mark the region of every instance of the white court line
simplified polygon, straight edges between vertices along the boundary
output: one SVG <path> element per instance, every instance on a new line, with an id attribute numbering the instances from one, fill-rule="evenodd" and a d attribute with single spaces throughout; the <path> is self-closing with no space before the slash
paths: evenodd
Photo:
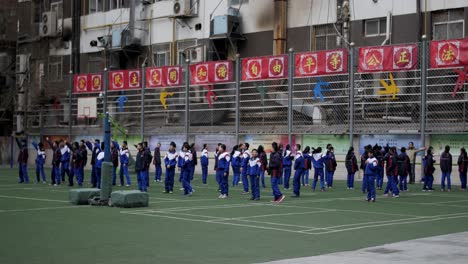
<path id="1" fill-rule="evenodd" d="M 193 202 L 210 201 L 216 201 L 220 199 L 213 199 L 213 198 L 211 199 L 180 199 L 178 200 L 174 199 L 174 201 L 166 201 L 154 202 L 150 202 L 150 204 L 161 204 L 170 203 L 187 202 Z"/>
<path id="2" fill-rule="evenodd" d="M 41 201 L 52 202 L 56 202 L 69 203 L 69 201 L 61 200 L 46 199 L 34 198 L 26 197 L 12 196 L 0 195 L 0 198 L 9 198 L 13 199 L 28 200 Z"/>
<path id="3" fill-rule="evenodd" d="M 213 209 L 220 209 L 239 208 L 246 207 L 259 206 L 263 204 L 230 204 L 232 205 L 226 204 L 228 205 L 215 205 L 209 206 L 189 207 L 178 207 L 162 209 L 157 210 L 153 209 L 139 210 L 130 210 L 120 211 L 123 212 L 149 212 L 147 213 L 156 212 L 173 212 L 190 211 L 194 210 Z"/>
<path id="4" fill-rule="evenodd" d="M 435 203 L 420 203 L 408 202 L 410 203 L 405 202 L 391 201 L 387 201 L 385 202 L 396 204 L 404 204 L 417 205 L 434 206 L 452 207 L 464 208 L 468 208 L 468 206 L 458 205 L 443 204 Z"/>
<path id="5" fill-rule="evenodd" d="M 213 222 L 208 220 L 204 220 L 187 218 L 171 216 L 163 215 L 158 215 L 146 214 L 138 213 L 126 212 L 125 214 L 133 215 L 146 216 L 153 217 L 166 218 L 180 220 L 205 223 L 214 224 L 224 225 L 235 226 L 251 228 L 256 229 L 275 230 L 276 231 L 288 232 L 288 233 L 309 234 L 304 232 L 285 229 L 277 228 L 270 227 L 258 226 L 243 224 L 232 223 L 224 222 Z"/>
<path id="6" fill-rule="evenodd" d="M 204 218 L 210 218 L 215 221 L 222 221 L 229 220 L 229 218 L 225 218 L 213 216 L 200 215 L 196 214 L 191 214 L 175 212 L 161 211 L 153 211 L 150 213 L 158 213 L 169 214 L 185 216 L 199 217 Z"/>
<path id="7" fill-rule="evenodd" d="M 0 213 L 20 212 L 38 211 L 47 210 L 65 209 L 80 208 L 88 208 L 91 206 L 65 206 L 61 207 L 48 207 L 38 208 L 20 209 L 2 210 L 0 210 Z"/>
<path id="8" fill-rule="evenodd" d="M 228 218 L 231 220 L 238 220 L 254 218 L 258 218 L 274 216 L 282 216 L 299 215 L 310 214 L 319 213 L 330 212 L 334 212 L 338 210 L 323 210 L 319 211 L 304 212 L 290 213 L 282 213 L 274 214 L 258 215 L 243 217 Z"/>
<path id="9" fill-rule="evenodd" d="M 394 223 L 396 222 L 379 224 L 370 225 L 355 227 L 336 230 L 327 231 L 323 232 L 313 233 L 314 235 L 318 235 L 334 233 L 348 231 L 357 230 L 367 228 L 398 225 L 405 224 L 411 224 L 418 223 L 435 221 L 442 220 L 447 220 L 460 218 L 464 218 L 468 217 L 468 214 L 463 215 L 453 216 L 444 217 L 432 218 L 428 219 L 424 219 L 409 221 Z"/>
<path id="10" fill-rule="evenodd" d="M 440 202 L 436 202 L 433 204 L 438 204 L 453 203 L 464 202 L 468 201 L 466 198 L 465 200 L 461 200 L 449 201 Z"/>

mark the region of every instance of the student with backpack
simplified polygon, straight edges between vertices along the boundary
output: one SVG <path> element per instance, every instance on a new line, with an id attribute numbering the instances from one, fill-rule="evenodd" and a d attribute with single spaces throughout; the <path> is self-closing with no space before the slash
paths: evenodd
<path id="1" fill-rule="evenodd" d="M 433 191 L 433 185 L 434 177 L 433 175 L 435 171 L 435 167 L 434 165 L 436 161 L 433 157 L 434 152 L 432 146 L 430 146 L 427 151 L 427 155 L 423 158 L 424 178 L 424 182 L 423 191 Z"/>
<path id="2" fill-rule="evenodd" d="M 407 185 L 407 179 L 410 172 L 411 167 L 410 160 L 409 156 L 406 153 L 406 149 L 407 148 L 403 147 L 401 148 L 401 152 L 397 157 L 398 170 L 399 180 L 399 187 L 401 191 L 406 191 L 408 190 Z"/>
<path id="3" fill-rule="evenodd" d="M 357 159 L 354 153 L 354 148 L 350 147 L 347 153 L 345 160 L 345 164 L 347 171 L 347 190 L 354 189 L 354 178 L 355 174 L 358 169 Z"/>
<path id="4" fill-rule="evenodd" d="M 329 146 L 328 150 L 327 148 L 327 154 L 326 154 L 329 158 L 325 163 L 325 180 L 327 188 L 332 188 L 333 186 L 333 179 L 335 171 L 336 171 L 337 165 L 336 159 L 334 153 L 334 149 L 332 146 Z"/>

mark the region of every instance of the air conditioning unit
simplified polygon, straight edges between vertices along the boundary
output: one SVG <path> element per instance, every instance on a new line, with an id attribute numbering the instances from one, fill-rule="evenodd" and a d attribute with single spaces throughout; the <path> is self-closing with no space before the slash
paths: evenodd
<path id="1" fill-rule="evenodd" d="M 17 55 L 16 56 L 16 73 L 19 74 L 25 73 L 28 70 L 29 66 L 29 55 L 27 54 L 19 54 Z"/>
<path id="2" fill-rule="evenodd" d="M 56 12 L 51 11 L 49 12 L 45 12 L 42 14 L 41 21 L 39 24 L 39 34 L 41 37 L 45 37 L 54 36 L 57 34 L 57 19 Z"/>
<path id="3" fill-rule="evenodd" d="M 203 62 L 205 59 L 205 47 L 203 46 L 199 46 L 201 47 L 198 47 L 188 50 L 189 53 L 188 56 L 190 58 L 190 62 L 192 63 Z"/>
<path id="4" fill-rule="evenodd" d="M 173 16 L 178 17 L 187 17 L 191 16 L 192 12 L 191 7 L 191 0 L 173 0 L 172 3 L 172 8 Z"/>

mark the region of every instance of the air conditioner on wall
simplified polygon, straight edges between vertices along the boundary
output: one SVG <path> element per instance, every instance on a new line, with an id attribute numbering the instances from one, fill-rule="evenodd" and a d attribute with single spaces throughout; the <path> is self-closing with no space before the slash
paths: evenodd
<path id="1" fill-rule="evenodd" d="M 184 17 L 191 16 L 191 0 L 173 0 L 172 3 L 172 8 L 173 16 L 178 17 Z"/>
<path id="2" fill-rule="evenodd" d="M 190 61 L 192 63 L 203 62 L 205 59 L 205 48 L 204 46 L 201 46 L 191 49 L 188 50 Z"/>
<path id="3" fill-rule="evenodd" d="M 51 11 L 49 12 L 45 12 L 42 14 L 41 21 L 39 24 L 39 34 L 41 37 L 45 37 L 56 36 L 57 32 L 57 19 L 56 12 Z"/>

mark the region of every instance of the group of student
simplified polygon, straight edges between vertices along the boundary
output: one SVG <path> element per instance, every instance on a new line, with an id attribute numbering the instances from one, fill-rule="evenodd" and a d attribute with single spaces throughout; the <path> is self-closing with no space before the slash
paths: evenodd
<path id="1" fill-rule="evenodd" d="M 249 143 L 236 144 L 229 153 L 224 144 L 219 143 L 214 154 L 214 169 L 221 200 L 229 197 L 229 185 L 236 186 L 242 184 L 243 194 L 251 194 L 251 200 L 260 200 L 260 186 L 265 188 L 265 174 L 270 174 L 273 202 L 282 202 L 285 197 L 278 186 L 282 185 L 286 191 L 290 188 L 291 176 L 293 197 L 300 197 L 301 186 L 309 186 L 309 170 L 314 170 L 311 188 L 314 192 L 319 181 L 321 191 L 333 187 L 333 180 L 337 165 L 333 146 L 329 143 L 323 152 L 322 147 L 312 148 L 307 146 L 302 150 L 300 144 L 296 144 L 293 150 L 289 144 L 285 146 L 272 142 L 269 160 L 262 144 L 256 149 L 249 150 Z M 415 158 L 417 153 L 427 150 L 424 148 L 415 149 L 414 144 L 410 142 L 408 148 L 373 146 L 365 146 L 360 166 L 352 146 L 345 157 L 345 165 L 347 172 L 347 189 L 354 189 L 354 175 L 361 168 L 363 172 L 362 192 L 368 194 L 366 200 L 375 201 L 377 189 L 382 191 L 385 173 L 388 180 L 384 190 L 384 196 L 399 197 L 400 191 L 408 191 L 408 175 L 410 184 L 415 182 Z M 141 142 L 134 146 L 138 149 L 135 166 L 139 191 L 146 192 L 149 186 L 149 168 L 152 163 L 155 167 L 154 182 L 162 182 L 162 164 L 165 168 L 164 193 L 173 193 L 176 167 L 179 171 L 179 181 L 184 195 L 192 195 L 194 191 L 191 185 L 197 164 L 197 154 L 194 143 L 184 142 L 178 153 L 176 143 L 172 142 L 162 161 L 159 142 L 154 150 L 153 156 L 147 142 Z M 73 187 L 75 175 L 77 185 L 82 186 L 84 178 L 84 168 L 87 164 L 89 150 L 91 154 L 91 185 L 100 189 L 102 164 L 104 160 L 104 143 L 96 139 L 93 143 L 83 140 L 71 144 L 64 140 L 53 142 L 46 138 L 47 143 L 53 151 L 51 178 L 51 184 L 56 186 L 65 181 L 65 175 L 68 175 L 68 185 Z M 110 150 L 112 167 L 112 184 L 116 185 L 117 168 L 120 164 L 120 186 L 124 186 L 124 175 L 127 186 L 132 186 L 128 169 L 130 154 L 125 140 L 120 147 L 116 141 L 112 141 Z M 441 191 L 451 191 L 452 156 L 450 152 L 450 147 L 446 146 L 440 154 L 441 184 Z M 434 149 L 430 146 L 422 159 L 424 175 L 422 179 L 424 183 L 423 191 L 433 191 L 433 185 L 435 168 Z M 17 140 L 20 151 L 18 158 L 20 183 L 28 183 L 27 162 L 29 156 L 25 140 Z M 46 155 L 43 143 L 31 142 L 37 151 L 36 162 L 36 181 L 46 183 L 44 168 Z M 468 159 L 465 148 L 461 148 L 457 164 L 459 169 L 461 189 L 466 191 Z M 200 161 L 202 172 L 202 183 L 207 185 L 209 160 L 207 147 L 205 143 L 201 152 Z M 232 168 L 232 182 L 227 181 Z"/>

